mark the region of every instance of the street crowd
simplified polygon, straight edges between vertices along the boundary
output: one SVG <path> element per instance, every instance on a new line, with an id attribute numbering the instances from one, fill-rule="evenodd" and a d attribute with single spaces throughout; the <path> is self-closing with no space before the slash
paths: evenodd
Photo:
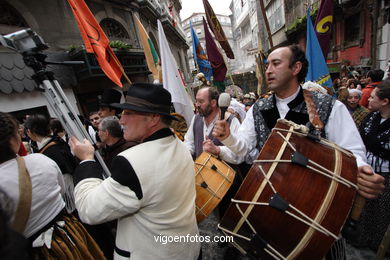
<path id="1" fill-rule="evenodd" d="M 90 112 L 87 119 L 80 117 L 93 143 L 68 136 L 58 119 L 38 114 L 26 115 L 24 122 L 19 122 L 9 113 L 0 112 L 0 259 L 240 259 L 246 256 L 227 243 L 214 244 L 181 242 L 159 243 L 153 237 L 171 236 L 222 235 L 217 226 L 254 161 L 258 156 L 278 119 L 282 118 L 308 127 L 310 133 L 320 136 L 350 151 L 356 157 L 358 193 L 367 200 L 351 234 L 343 233 L 329 250 L 327 259 L 345 259 L 345 241 L 357 248 L 368 248 L 376 253 L 381 248 L 390 223 L 390 69 L 386 71 L 376 69 L 367 71 L 349 70 L 333 81 L 333 91 L 312 82 L 303 83 L 309 66 L 304 53 L 296 44 L 274 49 L 267 58 L 265 76 L 269 92 L 264 94 L 229 92 L 230 100 L 226 113 L 218 102 L 221 92 L 200 74 L 201 85 L 195 90 L 194 117 L 187 125 L 182 115 L 172 112 L 172 96 L 161 84 L 135 83 L 129 87 L 125 97 L 116 89 L 106 89 L 99 102 L 99 111 Z M 201 223 L 196 222 L 195 203 L 196 195 L 194 161 L 205 151 L 232 166 L 237 172 L 234 182 L 219 206 Z M 315 104 L 317 116 L 324 125 L 320 129 L 312 124 L 306 96 Z M 112 174 L 106 178 L 94 155 L 96 148 Z M 390 252 L 390 248 L 385 248 L 385 254 Z"/>

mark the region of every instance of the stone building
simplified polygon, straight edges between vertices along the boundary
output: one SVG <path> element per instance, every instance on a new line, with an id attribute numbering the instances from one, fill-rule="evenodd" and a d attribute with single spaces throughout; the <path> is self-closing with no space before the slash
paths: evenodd
<path id="1" fill-rule="evenodd" d="M 68 66 L 48 65 L 48 70 L 53 71 L 68 98 L 74 107 L 80 114 L 85 115 L 97 108 L 98 97 L 104 89 L 116 87 L 105 75 L 99 67 L 93 54 L 87 54 L 83 48 L 83 44 L 81 36 L 69 4 L 66 0 L 1 0 L 0 5 L 0 33 L 4 35 L 13 32 L 26 28 L 30 28 L 39 34 L 51 48 L 44 52 L 48 54 L 48 61 L 80 60 L 86 62 L 82 65 Z M 179 13 L 181 9 L 181 0 L 129 0 L 125 1 L 113 0 L 86 0 L 86 3 L 107 35 L 116 45 L 112 46 L 126 73 L 132 82 L 144 82 L 150 80 L 149 74 L 132 15 L 134 13 L 138 15 L 158 52 L 157 19 L 161 21 L 175 58 L 186 79 L 189 75 L 188 63 L 186 53 L 188 48 L 182 28 Z M 0 46 L 0 110 L 6 112 L 13 112 L 19 119 L 26 114 L 45 113 L 55 117 L 42 94 L 37 89 L 37 85 L 31 79 L 33 71 L 25 66 L 21 55 Z M 122 78 L 125 92 L 129 84 Z"/>

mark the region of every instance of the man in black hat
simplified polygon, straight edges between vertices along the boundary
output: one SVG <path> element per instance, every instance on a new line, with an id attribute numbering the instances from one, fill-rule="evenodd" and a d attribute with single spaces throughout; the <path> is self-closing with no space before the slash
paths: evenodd
<path id="1" fill-rule="evenodd" d="M 93 148 L 86 139 L 81 143 L 72 136 L 71 145 L 74 154 L 82 161 L 74 173 L 76 207 L 83 222 L 91 224 L 101 223 L 118 219 L 117 235 L 114 258 L 119 259 L 129 258 L 140 259 L 197 259 L 199 254 L 200 246 L 195 215 L 195 197 L 194 168 L 191 156 L 184 144 L 170 131 L 169 124 L 173 118 L 170 114 L 171 96 L 169 92 L 163 88 L 161 84 L 133 84 L 128 91 L 125 103 L 112 105 L 123 109 L 120 122 L 124 130 L 124 138 L 128 141 L 141 143 L 122 152 L 112 160 L 111 169 L 111 176 L 103 181 L 99 166 L 93 159 Z"/>
<path id="2" fill-rule="evenodd" d="M 109 116 L 115 116 L 121 112 L 121 109 L 117 107 L 112 106 L 113 103 L 120 103 L 121 98 L 122 96 L 121 92 L 118 91 L 114 89 L 105 89 L 100 100 L 99 101 L 99 109 L 98 113 L 101 119 L 102 119 Z"/>

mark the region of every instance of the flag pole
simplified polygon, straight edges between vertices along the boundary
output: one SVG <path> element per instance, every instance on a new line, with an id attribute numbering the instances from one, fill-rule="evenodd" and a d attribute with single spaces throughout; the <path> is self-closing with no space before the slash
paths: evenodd
<path id="1" fill-rule="evenodd" d="M 108 52 L 111 58 L 115 61 L 116 65 L 120 68 L 120 70 L 129 84 L 131 85 L 132 83 L 130 79 L 129 79 L 124 70 L 123 67 L 120 63 L 115 55 L 113 55 L 113 53 L 109 51 Z"/>
<path id="2" fill-rule="evenodd" d="M 259 0 L 262 14 L 265 24 L 268 36 L 268 39 L 270 44 L 270 48 L 273 48 L 273 42 L 271 33 L 269 24 L 268 19 L 266 15 L 264 4 L 262 0 Z"/>

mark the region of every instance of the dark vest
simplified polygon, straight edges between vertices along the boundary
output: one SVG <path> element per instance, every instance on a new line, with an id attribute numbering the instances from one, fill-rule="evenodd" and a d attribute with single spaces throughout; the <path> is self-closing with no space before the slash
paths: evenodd
<path id="1" fill-rule="evenodd" d="M 271 95 L 270 97 L 258 100 L 253 107 L 254 124 L 257 138 L 257 147 L 260 151 L 280 116 L 279 112 L 276 106 L 276 100 L 275 95 Z M 304 99 L 302 87 L 299 93 L 295 99 L 291 101 L 288 105 L 290 109 L 284 118 L 298 124 L 305 125 L 309 128 L 311 134 L 315 131 L 314 127 L 310 124 L 306 104 Z M 311 92 L 313 101 L 317 108 L 318 114 L 325 126 L 327 122 L 336 99 L 328 95 L 317 92 Z M 322 132 L 322 137 L 326 138 L 324 128 Z"/>
<path id="2" fill-rule="evenodd" d="M 203 117 L 199 115 L 195 115 L 193 130 L 194 138 L 195 154 L 194 158 L 198 158 L 198 157 L 203 151 L 203 144 L 204 138 L 203 134 L 204 130 L 204 126 Z M 212 136 L 212 131 L 211 131 L 208 137 L 217 146 L 223 146 L 223 144 L 217 139 Z M 234 117 L 234 115 L 230 115 L 228 119 L 227 120 L 229 126 Z"/>

